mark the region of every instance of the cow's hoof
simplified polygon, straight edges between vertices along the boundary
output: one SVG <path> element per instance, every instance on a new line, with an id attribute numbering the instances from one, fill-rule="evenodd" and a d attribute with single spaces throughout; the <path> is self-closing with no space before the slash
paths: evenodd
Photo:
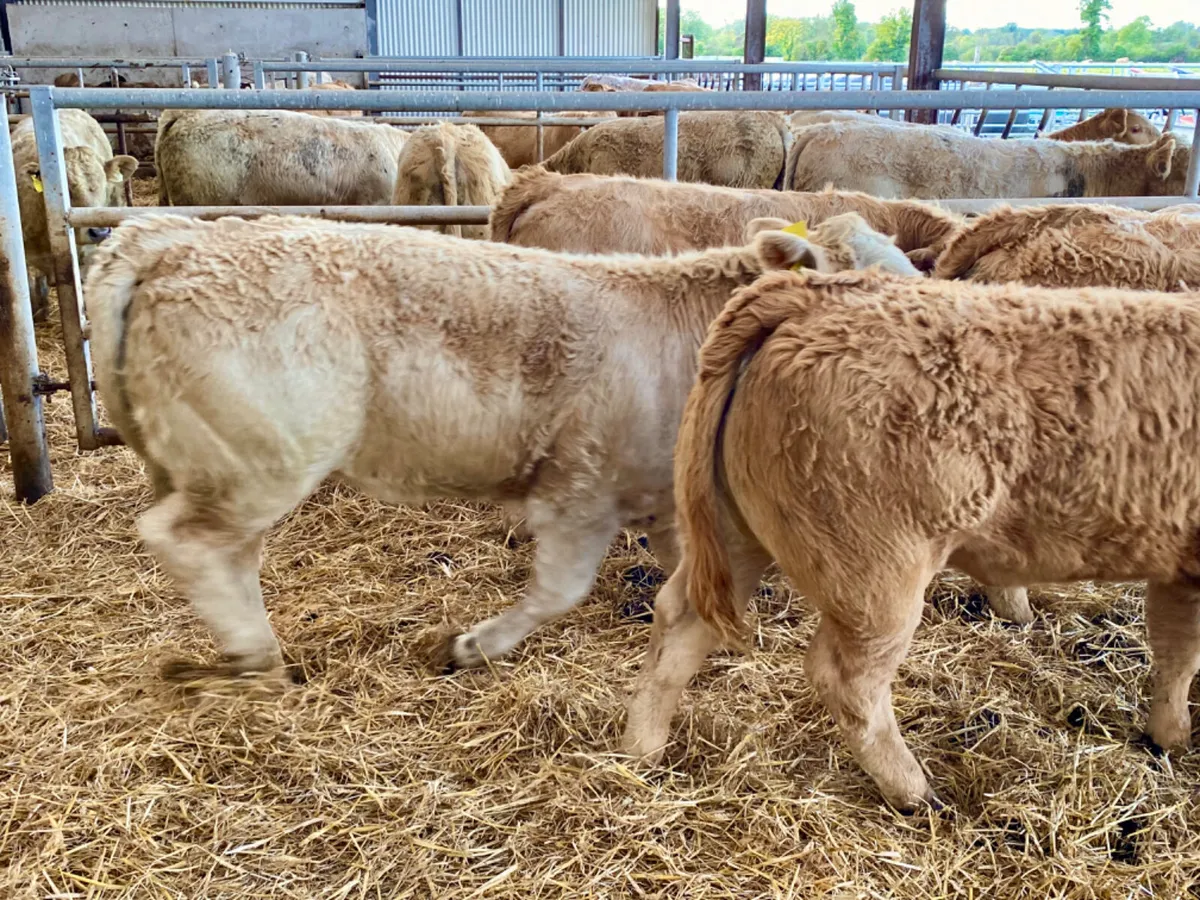
<path id="1" fill-rule="evenodd" d="M 930 810 L 934 812 L 942 812 L 947 808 L 946 804 L 934 793 L 931 790 L 926 798 L 918 801 L 906 803 L 895 807 L 899 813 L 905 816 L 912 816 L 921 811 L 926 810 Z"/>
<path id="2" fill-rule="evenodd" d="M 463 669 L 477 668 L 485 665 L 486 661 L 475 638 L 468 633 L 451 635 L 441 646 L 435 655 L 435 668 L 445 675 L 451 675 Z"/>

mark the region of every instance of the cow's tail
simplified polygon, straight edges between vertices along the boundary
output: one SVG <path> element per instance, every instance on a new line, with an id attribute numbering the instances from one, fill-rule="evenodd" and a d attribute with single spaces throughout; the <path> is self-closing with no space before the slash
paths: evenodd
<path id="1" fill-rule="evenodd" d="M 459 206 L 459 189 L 457 174 L 456 148 L 448 133 L 443 132 L 434 148 L 434 159 L 442 189 L 444 206 L 450 207 Z M 463 237 L 461 224 L 444 226 L 444 232 L 459 237 Z"/>
<path id="2" fill-rule="evenodd" d="M 787 163 L 789 151 L 793 140 L 793 134 L 788 122 L 782 114 L 777 114 L 775 123 L 782 143 L 782 154 L 780 168 L 772 188 L 776 190 L 785 190 L 787 183 Z"/>
<path id="3" fill-rule="evenodd" d="M 165 251 L 181 243 L 194 244 L 196 240 L 196 223 L 193 219 L 172 215 L 157 216 L 128 221 L 115 229 L 113 234 L 97 248 L 88 272 L 84 293 L 89 330 L 90 346 L 96 381 L 107 412 L 126 443 L 146 459 L 145 448 L 126 385 L 127 332 L 139 286 Z"/>
<path id="4" fill-rule="evenodd" d="M 722 535 L 722 504 L 719 467 L 724 425 L 741 371 L 777 326 L 802 311 L 791 291 L 771 289 L 766 285 L 746 288 L 736 293 L 712 328 L 700 352 L 699 377 L 688 398 L 675 452 L 676 501 L 682 529 L 686 536 L 687 596 L 699 616 L 727 643 L 739 644 L 741 626 L 728 554 Z"/>
<path id="5" fill-rule="evenodd" d="M 526 167 L 514 173 L 511 181 L 502 191 L 493 205 L 489 218 L 490 240 L 498 242 L 507 242 L 511 240 L 520 217 L 534 205 L 550 197 L 556 189 L 561 176 L 547 172 L 541 165 Z"/>
<path id="6" fill-rule="evenodd" d="M 795 175 L 800 155 L 811 140 L 819 134 L 824 126 L 817 124 L 794 129 L 791 134 L 790 145 L 786 150 L 782 190 L 806 190 L 811 188 L 799 187 L 795 184 Z"/>
<path id="7" fill-rule="evenodd" d="M 922 251 L 932 260 L 937 258 L 947 245 L 964 227 L 964 221 L 955 214 L 932 205 L 911 200 L 893 201 L 894 219 L 892 232 L 896 239 L 897 246 L 907 253 Z"/>
<path id="8" fill-rule="evenodd" d="M 158 206 L 172 206 L 170 199 L 166 176 L 164 171 L 162 151 L 164 139 L 176 123 L 183 110 L 167 110 L 161 112 L 158 121 L 154 151 L 154 158 L 158 188 Z"/>

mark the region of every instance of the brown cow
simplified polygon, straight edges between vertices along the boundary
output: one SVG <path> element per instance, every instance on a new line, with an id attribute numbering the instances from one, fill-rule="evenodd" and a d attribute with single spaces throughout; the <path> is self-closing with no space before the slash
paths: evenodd
<path id="1" fill-rule="evenodd" d="M 676 452 L 676 491 L 684 558 L 656 600 L 652 638 L 629 711 L 625 746 L 634 756 L 658 757 L 681 692 L 720 638 L 736 637 L 747 600 L 772 558 L 822 615 L 806 659 L 807 672 L 854 754 L 890 803 L 901 809 L 937 802 L 924 773 L 901 737 L 890 702 L 890 685 L 922 615 L 925 589 L 937 570 L 952 565 L 987 583 L 1149 580 L 1146 615 L 1156 671 L 1147 734 L 1161 748 L 1179 752 L 1190 744 L 1189 687 L 1200 663 L 1200 499 L 1200 296 L 1088 289 L 1051 291 L 1021 286 L 981 286 L 853 273 L 828 276 L 773 273 L 735 295 L 712 328 L 701 352 L 699 379 L 687 403 Z"/>
<path id="2" fill-rule="evenodd" d="M 1133 146 L 1111 142 L 1003 141 L 978 138 L 946 128 L 912 128 L 840 122 L 798 128 L 788 155 L 786 186 L 794 190 L 818 190 L 828 186 L 848 190 L 860 190 L 881 197 L 933 199 L 960 198 L 1149 196 L 1181 195 L 1191 150 L 1167 134 L 1151 145 Z"/>
<path id="3" fill-rule="evenodd" d="M 539 162 L 537 150 L 537 128 L 531 126 L 480 125 L 479 128 L 497 148 L 508 165 L 512 170 Z M 583 127 L 573 126 L 543 126 L 543 158 L 551 156 L 584 131 Z M 545 113 L 549 117 L 597 121 L 614 118 L 616 114 L 608 112 L 567 111 Z M 536 113 L 525 111 L 488 112 L 484 111 L 468 111 L 463 113 L 463 117 L 536 119 Z"/>
<path id="4" fill-rule="evenodd" d="M 393 204 L 402 205 L 491 206 L 511 177 L 510 170 L 494 146 L 476 126 L 441 123 L 413 130 L 400 154 Z M 431 225 L 423 227 L 462 237 L 486 239 L 489 231 L 487 225 Z"/>
<path id="5" fill-rule="evenodd" d="M 939 278 L 992 282 L 1016 282 L 1047 287 L 1110 287 L 1162 291 L 1200 291 L 1200 216 L 1178 211 L 1147 213 L 1114 206 L 1086 205 L 1058 205 L 1015 209 L 1003 206 L 973 220 L 949 242 L 935 269 Z"/>
<path id="6" fill-rule="evenodd" d="M 768 269 L 855 263 L 854 250 L 822 234 L 860 232 L 866 224 L 830 221 L 814 229 L 811 241 L 778 231 L 759 233 L 750 247 L 717 249 L 673 258 L 581 257 L 453 238 L 416 229 L 284 217 L 208 222 L 164 215 L 124 225 L 101 249 L 85 289 L 98 387 L 120 433 L 147 463 L 158 502 L 138 523 L 145 541 L 215 633 L 233 671 L 263 670 L 280 664 L 279 648 L 264 612 L 257 574 L 264 533 L 328 477 L 337 476 L 391 502 L 420 502 L 448 495 L 521 507 L 537 540 L 533 582 L 522 602 L 449 643 L 448 661 L 474 667 L 508 652 L 536 627 L 570 610 L 588 591 L 611 540 L 623 524 L 647 529 L 659 556 L 673 557 L 671 463 L 677 422 L 695 373 L 696 350 L 709 324 L 736 287 L 748 284 Z"/>
<path id="7" fill-rule="evenodd" d="M 778 188 L 782 182 L 784 162 L 791 135 L 782 116 L 772 112 L 692 112 L 679 115 L 677 170 L 678 180 L 750 188 Z M 662 166 L 664 118 L 618 119 L 592 127 L 546 161 L 547 170 L 566 174 L 584 172 L 607 175 L 661 176 Z"/>
<path id="8" fill-rule="evenodd" d="M 1120 143 L 1135 145 L 1153 144 L 1161 135 L 1161 131 L 1145 117 L 1135 111 L 1113 107 L 1066 128 L 1044 135 L 1047 139 L 1063 141 L 1091 141 L 1114 140 Z"/>

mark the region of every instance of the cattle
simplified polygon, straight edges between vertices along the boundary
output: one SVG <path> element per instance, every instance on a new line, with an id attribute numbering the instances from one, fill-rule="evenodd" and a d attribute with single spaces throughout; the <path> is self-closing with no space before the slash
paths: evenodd
<path id="1" fill-rule="evenodd" d="M 537 626 L 569 611 L 587 593 L 610 542 L 624 524 L 646 530 L 660 559 L 673 557 L 671 462 L 676 429 L 704 333 L 731 293 L 771 268 L 829 266 L 852 255 L 836 242 L 821 243 L 833 220 L 813 229 L 810 240 L 776 230 L 758 233 L 749 247 L 721 248 L 678 257 L 576 256 L 460 239 L 411 228 L 284 217 L 206 222 L 166 214 L 126 224 L 102 247 L 85 289 L 98 388 L 123 439 L 147 462 L 157 502 L 138 522 L 143 539 L 216 635 L 231 671 L 259 671 L 280 664 L 279 648 L 263 610 L 256 571 L 265 531 L 331 475 L 398 504 L 457 496 L 522 510 L 537 542 L 532 585 L 522 602 L 448 643 L 447 663 L 476 667 L 509 651 Z"/>
<path id="2" fill-rule="evenodd" d="M 1056 205 L 1024 208 L 1001 207 L 975 219 L 950 240 L 935 269 L 937 277 L 985 282 L 1016 282 L 1047 287 L 1115 287 L 1139 290 L 1186 292 L 1200 290 L 1200 216 L 1177 211 L 1150 213 L 1112 206 L 1090 205 Z"/>
<path id="3" fill-rule="evenodd" d="M 400 152 L 408 135 L 389 125 L 333 118 L 319 119 L 300 113 L 283 111 L 203 110 L 165 110 L 159 118 L 155 156 L 158 173 L 160 205 L 389 205 L 395 190 Z"/>
<path id="4" fill-rule="evenodd" d="M 903 127 L 913 127 L 915 123 L 910 123 L 901 119 L 891 119 L 870 111 L 854 110 L 800 110 L 789 115 L 786 120 L 793 129 L 834 122 L 862 123 Z M 946 127 L 944 126 L 918 126 L 922 127 Z"/>
<path id="5" fill-rule="evenodd" d="M 1014 285 L 986 286 L 851 273 L 829 276 L 771 273 L 735 295 L 711 329 L 700 354 L 698 380 L 687 402 L 677 446 L 675 488 L 684 558 L 656 599 L 651 642 L 629 708 L 625 749 L 652 762 L 660 754 L 679 695 L 712 648 L 737 639 L 746 602 L 772 559 L 821 614 L 806 660 L 807 672 L 854 754 L 889 802 L 903 811 L 938 801 L 901 736 L 890 703 L 890 685 L 921 617 L 925 588 L 938 570 L 950 564 L 987 583 L 1149 580 L 1146 615 L 1156 672 L 1147 735 L 1158 747 L 1176 752 L 1189 745 L 1188 691 L 1200 661 L 1200 480 L 1200 364 L 1200 296 L 1093 289 L 1051 290 Z"/>
<path id="6" fill-rule="evenodd" d="M 580 91 L 589 92 L 641 92 L 646 93 L 669 92 L 710 92 L 710 89 L 698 85 L 693 78 L 668 82 L 629 78 L 613 84 L 585 79 Z M 652 110 L 622 110 L 615 114 L 620 117 L 638 117 L 663 116 L 662 111 Z"/>
<path id="7" fill-rule="evenodd" d="M 393 203 L 400 205 L 490 206 L 511 178 L 510 170 L 493 144 L 475 126 L 441 123 L 413 130 L 400 155 L 399 169 Z M 486 239 L 489 233 L 486 225 L 431 225 L 424 227 L 462 237 Z"/>
<path id="8" fill-rule="evenodd" d="M 352 91 L 357 90 L 354 86 L 344 81 L 336 80 L 309 84 L 308 89 L 323 91 Z M 363 110 L 330 110 L 304 110 L 303 112 L 313 116 L 351 118 L 363 117 Z"/>
<path id="9" fill-rule="evenodd" d="M 114 156 L 111 145 L 98 122 L 83 110 L 65 109 L 58 112 L 66 177 L 71 207 L 125 206 L 124 182 L 133 176 L 138 164 L 135 158 L 125 155 Z M 47 278 L 54 275 L 54 262 L 49 239 L 41 171 L 32 119 L 26 117 L 11 130 L 13 158 L 17 184 L 17 194 L 27 266 L 30 270 L 30 290 L 36 317 L 44 319 L 48 294 Z M 76 242 L 80 249 L 80 255 L 86 259 L 91 246 L 105 239 L 111 229 L 98 227 L 76 228 Z"/>
<path id="10" fill-rule="evenodd" d="M 1152 144 L 1160 138 L 1161 131 L 1146 118 L 1135 111 L 1118 108 L 1110 108 L 1066 128 L 1044 135 L 1047 139 L 1063 141 L 1091 141 L 1114 140 L 1120 143 L 1135 145 Z"/>
<path id="11" fill-rule="evenodd" d="M 700 184 L 584 174 L 562 175 L 539 169 L 519 173 L 494 204 L 490 222 L 492 240 L 575 253 L 630 253 L 660 255 L 742 242 L 744 227 L 754 218 L 768 216 L 816 224 L 839 213 L 857 212 L 874 230 L 894 237 L 897 245 L 921 267 L 929 268 L 948 240 L 962 228 L 963 218 L 922 202 L 881 200 L 862 193 L 828 191 L 808 193 L 736 189 Z"/>
<path id="12" fill-rule="evenodd" d="M 540 159 L 537 150 L 537 128 L 532 126 L 478 125 L 480 129 L 497 148 L 509 167 L 514 170 L 524 166 L 533 165 L 552 155 L 582 133 L 584 127 L 564 125 L 543 126 L 543 153 Z M 556 111 L 545 114 L 552 117 L 597 121 L 614 118 L 616 114 L 609 112 L 568 111 Z M 486 118 L 509 118 L 536 119 L 536 113 L 527 111 L 496 112 L 477 111 L 463 112 L 463 117 Z"/>
<path id="13" fill-rule="evenodd" d="M 681 113 L 678 123 L 678 180 L 748 188 L 777 188 L 781 185 L 785 158 L 791 135 L 782 116 L 772 112 L 748 111 L 744 112 L 703 112 Z M 547 170 L 566 174 L 584 172 L 606 175 L 662 176 L 664 118 L 641 119 L 618 119 L 592 127 L 544 162 Z"/>
<path id="14" fill-rule="evenodd" d="M 1173 136 L 1165 135 L 1152 144 L 1137 146 L 1110 142 L 1002 141 L 979 138 L 944 128 L 911 128 L 842 122 L 798 128 L 788 155 L 786 186 L 793 190 L 817 190 L 829 186 L 845 190 L 861 190 L 879 197 L 934 199 L 959 198 L 1147 196 L 1182 195 L 1190 148 L 1177 145 Z"/>

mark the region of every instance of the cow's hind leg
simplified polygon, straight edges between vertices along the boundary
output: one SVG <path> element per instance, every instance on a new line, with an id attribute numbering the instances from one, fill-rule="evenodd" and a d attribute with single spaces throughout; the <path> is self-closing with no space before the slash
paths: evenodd
<path id="1" fill-rule="evenodd" d="M 656 597 L 652 632 L 646 655 L 627 709 L 627 721 L 623 743 L 625 752 L 650 764 L 657 763 L 668 740 L 671 722 L 683 690 L 718 643 L 717 637 L 695 611 L 686 596 L 688 565 L 686 555 Z M 729 550 L 736 602 L 741 613 L 770 561 L 770 556 L 749 537 L 730 542 Z"/>
<path id="2" fill-rule="evenodd" d="M 1200 591 L 1188 585 L 1152 583 L 1147 592 L 1146 611 L 1149 643 L 1152 651 L 1154 672 L 1152 705 L 1146 731 L 1149 738 L 1162 750 L 1181 751 L 1189 747 L 1191 742 L 1191 721 L 1188 705 L 1188 697 L 1192 681 L 1200 667 Z"/>
<path id="3" fill-rule="evenodd" d="M 594 581 L 597 570 L 619 528 L 619 522 L 611 510 L 600 511 L 593 515 L 581 515 L 579 511 L 562 510 L 531 502 L 528 507 L 529 521 L 537 542 L 531 583 L 522 599 L 501 614 L 478 624 L 469 631 L 452 637 L 444 648 L 441 661 L 447 671 L 484 665 L 487 660 L 500 658 L 511 650 L 535 629 L 571 610 L 586 596 Z"/>
<path id="4" fill-rule="evenodd" d="M 845 578 L 811 595 L 823 613 L 806 658 L 806 671 L 861 766 L 874 779 L 887 800 L 898 809 L 909 812 L 923 803 L 938 805 L 922 769 L 899 733 L 891 700 L 891 684 L 921 616 L 925 588 L 937 568 L 916 565 L 873 576 Z"/>
<path id="5" fill-rule="evenodd" d="M 168 678 L 185 679 L 221 674 L 238 674 L 276 669 L 282 662 L 279 645 L 267 619 L 258 576 L 263 537 L 274 517 L 258 517 L 244 524 L 230 521 L 219 512 L 190 500 L 185 491 L 177 491 L 160 500 L 139 519 L 138 526 L 144 542 L 162 566 L 182 590 L 213 633 L 224 660 L 216 667 L 173 662 L 164 670 Z"/>
<path id="6" fill-rule="evenodd" d="M 1027 589 L 1023 587 L 1003 587 L 987 586 L 983 589 L 991 610 L 998 617 L 1005 620 L 1023 625 L 1032 623 L 1035 619 L 1029 603 Z"/>

